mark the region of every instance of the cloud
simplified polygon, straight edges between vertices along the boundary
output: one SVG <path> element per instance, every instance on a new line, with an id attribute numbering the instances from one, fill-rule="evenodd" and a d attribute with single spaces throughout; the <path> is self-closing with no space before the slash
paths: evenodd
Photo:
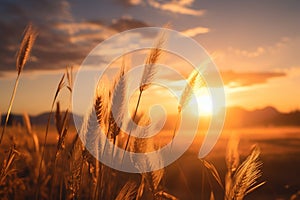
<path id="1" fill-rule="evenodd" d="M 128 6 L 136 6 L 142 4 L 142 0 L 121 0 L 119 1 Z"/>
<path id="2" fill-rule="evenodd" d="M 296 43 L 299 42 L 299 38 L 298 38 L 297 37 L 295 41 L 291 41 L 291 39 L 286 37 L 282 37 L 279 41 L 276 42 L 271 45 L 267 46 L 259 46 L 255 49 L 251 51 L 251 50 L 242 49 L 231 47 L 228 48 L 228 52 L 231 53 L 235 54 L 236 56 L 250 58 L 255 58 L 264 55 L 276 53 L 287 47 L 292 43 Z M 297 42 L 297 38 L 298 40 Z"/>
<path id="3" fill-rule="evenodd" d="M 214 60 L 216 64 L 224 69 L 233 69 L 233 70 L 241 68 L 244 70 L 259 70 L 263 69 L 267 70 L 288 69 L 295 66 L 299 67 L 300 65 L 299 55 L 300 47 L 300 39 L 299 35 L 294 37 L 283 37 L 272 43 L 267 45 L 257 45 L 257 47 L 252 48 L 248 48 L 244 46 L 244 48 L 238 47 L 239 46 L 225 48 L 217 50 L 214 54 L 217 55 Z"/>
<path id="4" fill-rule="evenodd" d="M 149 25 L 146 23 L 142 21 L 137 20 L 127 17 L 123 17 L 117 20 L 114 20 L 110 27 L 111 28 L 119 32 L 125 31 L 131 29 L 144 27 L 148 27 Z"/>
<path id="5" fill-rule="evenodd" d="M 205 11 L 206 10 L 197 10 L 190 8 L 194 2 L 194 0 L 177 0 L 179 1 L 174 0 L 170 0 L 166 2 L 162 3 L 161 3 L 156 0 L 148 0 L 149 5 L 153 7 L 161 10 L 168 11 L 173 13 L 180 14 L 196 16 L 200 16 L 204 15 Z"/>
<path id="6" fill-rule="evenodd" d="M 9 1 L 4 2 L 0 8 L 0 37 L 2 41 L 0 44 L 0 70 L 4 72 L 15 72 L 15 55 L 18 50 L 23 30 L 28 22 L 32 22 L 36 27 L 39 34 L 32 51 L 30 60 L 25 67 L 26 71 L 39 70 L 54 70 L 61 69 L 71 65 L 80 65 L 83 60 L 86 56 L 97 44 L 118 32 L 134 28 L 149 26 L 145 23 L 128 17 L 123 17 L 112 22 L 91 20 L 87 21 L 76 21 L 70 12 L 68 1 L 58 1 L 42 0 L 35 4 L 33 0 L 24 1 L 18 0 L 13 3 Z M 6 75 L 2 72 L 1 77 Z"/>
<path id="7" fill-rule="evenodd" d="M 236 87 L 249 86 L 253 85 L 266 83 L 269 79 L 279 77 L 283 77 L 287 75 L 285 73 L 277 72 L 245 72 L 225 71 L 221 72 L 221 73 L 224 84 L 229 86 L 230 87 Z"/>
<path id="8" fill-rule="evenodd" d="M 74 34 L 79 33 L 82 31 L 96 31 L 103 27 L 103 25 L 99 22 L 73 22 L 69 23 L 58 23 L 53 26 L 58 30 L 66 32 L 69 34 Z"/>
<path id="9" fill-rule="evenodd" d="M 33 48 L 31 60 L 26 66 L 26 69 L 54 69 L 59 68 L 58 65 L 67 63 L 61 61 L 72 57 L 73 61 L 80 53 L 74 51 L 75 46 L 69 42 L 69 38 L 67 34 L 58 31 L 54 29 L 53 24 L 57 21 L 71 22 L 73 19 L 69 9 L 69 5 L 67 1 L 58 1 L 42 0 L 37 2 L 33 0 L 23 1 L 18 0 L 14 1 L 3 1 L 0 14 L 6 17 L 0 17 L 0 36 L 3 42 L 0 45 L 0 69 L 4 71 L 15 71 L 15 55 L 18 49 L 22 33 L 27 23 L 32 22 L 36 27 L 38 29 L 39 35 Z"/>
<path id="10" fill-rule="evenodd" d="M 187 36 L 190 37 L 194 37 L 200 34 L 204 34 L 210 32 L 210 29 L 205 27 L 197 27 L 189 29 L 188 29 L 181 32 L 182 33 Z"/>
<path id="11" fill-rule="evenodd" d="M 250 86 L 267 83 L 270 79 L 277 78 L 288 78 L 293 74 L 297 74 L 294 70 L 292 74 L 290 71 L 284 72 L 279 72 L 267 71 L 263 72 L 261 71 L 247 72 L 243 72 L 235 71 L 229 70 L 231 71 L 220 71 L 220 74 L 222 78 L 223 82 L 224 85 L 232 88 Z M 160 70 L 158 74 L 159 78 L 165 80 L 167 84 L 169 81 L 172 86 L 172 82 L 180 80 L 177 78 L 179 77 L 173 77 L 175 76 L 168 73 L 166 73 L 162 70 Z M 180 67 L 175 67 L 177 71 L 185 77 L 187 78 L 192 69 L 192 68 L 187 67 L 190 66 L 186 63 L 182 63 Z M 208 77 L 212 75 L 213 74 L 208 73 L 204 76 Z"/>
<path id="12" fill-rule="evenodd" d="M 33 70 L 56 69 L 63 68 L 67 65 L 71 65 L 76 63 L 80 63 L 87 50 L 86 48 L 79 48 L 77 44 L 72 43 L 68 34 L 60 32 L 55 32 L 51 27 L 47 26 L 38 26 L 39 35 L 36 41 L 31 54 L 30 62 L 25 66 L 26 70 Z M 19 44 L 18 38 L 21 36 L 12 37 L 8 35 L 2 36 L 9 41 L 6 45 L 1 44 L 0 62 L 0 66 L 1 70 L 8 71 L 15 71 L 15 52 L 17 51 Z M 23 31 L 19 30 L 14 33 L 20 36 Z"/>
<path id="13" fill-rule="evenodd" d="M 12 20 L 22 19 L 22 21 L 27 21 L 29 20 L 37 22 L 42 22 L 42 20 L 49 22 L 60 20 L 73 20 L 72 15 L 70 11 L 70 3 L 66 0 L 57 1 L 47 0 L 41 0 L 37 1 L 33 0 L 29 0 L 25 2 L 21 0 L 9 1 L 11 0 L 3 0 L 1 3 L 1 15 L 9 19 L 8 16 L 10 16 Z"/>
<path id="14" fill-rule="evenodd" d="M 62 23 L 59 23 L 55 24 L 56 31 L 57 30 L 62 31 L 62 34 L 67 33 L 69 37 L 69 41 L 74 44 L 76 44 L 82 46 L 91 46 L 95 45 L 104 40 L 117 33 L 117 31 L 109 27 L 102 22 L 100 21 L 86 21 L 82 22 Z"/>
<path id="15" fill-rule="evenodd" d="M 253 58 L 263 55 L 266 51 L 267 50 L 263 47 L 257 47 L 254 51 L 250 51 L 238 49 L 235 49 L 231 47 L 229 47 L 229 51 L 234 53 L 235 54 L 240 56 L 244 56 L 249 58 Z"/>

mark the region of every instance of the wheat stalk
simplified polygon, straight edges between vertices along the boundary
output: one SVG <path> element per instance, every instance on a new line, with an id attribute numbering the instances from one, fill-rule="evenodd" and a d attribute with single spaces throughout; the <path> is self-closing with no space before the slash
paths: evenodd
<path id="1" fill-rule="evenodd" d="M 124 115 L 126 99 L 126 94 L 127 86 L 125 74 L 126 67 L 125 62 L 125 58 L 123 58 L 123 60 L 121 68 L 119 74 L 116 78 L 115 82 L 111 90 L 112 95 L 111 100 L 109 113 L 108 120 L 108 124 L 107 137 L 113 139 L 113 143 L 115 146 L 116 142 L 116 138 L 120 133 L 122 124 L 122 120 Z M 104 148 L 102 153 L 102 157 L 104 155 L 105 149 L 107 145 L 107 140 L 105 140 Z M 114 151 L 114 147 L 113 145 L 112 154 L 111 153 L 113 159 Z"/>
<path id="2" fill-rule="evenodd" d="M 94 108 L 98 124 L 101 131 L 106 131 L 104 130 L 106 129 L 101 127 L 106 126 L 107 120 L 107 100 L 105 97 L 106 92 L 105 87 L 101 87 L 100 90 L 101 93 L 98 93 L 99 90 L 97 88 L 97 91 L 95 99 Z M 97 177 L 96 177 L 94 194 L 94 198 L 97 199 L 98 199 L 98 193 L 100 185 L 102 178 L 101 173 L 102 175 L 102 170 L 100 173 L 100 168 L 104 169 L 102 165 L 101 166 L 99 162 L 96 158 L 95 163 L 95 172 Z M 97 150 L 97 157 L 99 152 Z"/>
<path id="3" fill-rule="evenodd" d="M 145 184 L 145 179 L 143 175 L 142 174 L 141 181 L 141 182 L 138 188 L 137 193 L 135 200 L 140 200 L 142 197 L 144 192 Z"/>
<path id="4" fill-rule="evenodd" d="M 142 132 L 138 135 L 143 138 L 135 137 L 135 138 L 133 146 L 133 152 L 141 152 L 145 153 L 145 159 L 141 160 L 137 160 L 135 156 L 131 158 L 135 164 L 137 168 L 141 173 L 142 177 L 142 181 L 141 184 L 147 183 L 146 184 L 153 196 L 154 197 L 158 190 L 161 181 L 164 175 L 164 169 L 161 169 L 149 172 L 144 173 L 145 169 L 146 169 L 150 166 L 152 166 L 152 168 L 156 168 L 157 163 L 155 162 L 161 162 L 161 158 L 158 153 L 156 157 L 151 157 L 147 156 L 147 152 L 155 150 L 154 143 L 152 138 L 149 138 L 145 139 L 144 137 L 148 135 L 149 128 L 146 128 L 142 130 Z M 142 125 L 149 124 L 149 122 L 144 115 L 143 115 L 137 124 Z M 142 195 L 144 187 L 145 186 L 141 186 L 138 191 L 138 196 L 137 198 Z"/>
<path id="5" fill-rule="evenodd" d="M 233 185 L 232 181 L 233 175 L 238 167 L 239 165 L 239 157 L 238 148 L 239 140 L 236 135 L 232 134 L 231 135 L 227 146 L 226 153 L 226 158 L 227 172 L 225 178 L 225 194 L 228 198 L 230 191 L 231 193 L 232 183 Z"/>
<path id="6" fill-rule="evenodd" d="M 155 194 L 155 198 L 157 199 L 170 200 L 177 200 L 179 199 L 174 196 L 162 190 L 163 191 L 160 191 Z"/>
<path id="7" fill-rule="evenodd" d="M 82 178 L 83 158 L 83 146 L 77 134 L 76 137 L 73 142 L 70 154 L 71 154 L 71 157 L 69 159 L 69 171 L 68 169 L 69 174 L 67 177 L 67 184 L 68 188 L 67 188 L 70 193 L 69 199 L 79 199 L 79 194 L 81 183 Z"/>
<path id="8" fill-rule="evenodd" d="M 171 149 L 172 151 L 174 137 L 175 137 L 180 120 L 182 111 L 188 103 L 195 89 L 198 89 L 206 85 L 204 81 L 197 70 L 195 68 L 190 74 L 188 78 L 187 84 L 182 93 L 179 101 L 178 108 L 175 125 L 174 127 L 171 144 Z"/>
<path id="9" fill-rule="evenodd" d="M 23 119 L 27 132 L 30 137 L 32 137 L 33 142 L 34 146 L 34 148 L 35 152 L 39 153 L 39 142 L 38 138 L 36 134 L 32 129 L 29 115 L 26 113 L 23 114 Z"/>
<path id="10" fill-rule="evenodd" d="M 208 182 L 211 189 L 211 191 L 213 195 L 213 197 L 217 197 L 221 195 L 221 193 L 223 193 L 224 189 L 224 187 L 219 174 L 217 170 L 214 165 L 210 162 L 206 160 L 202 159 L 201 160 L 203 165 L 206 173 L 208 176 Z M 214 187 L 215 184 L 214 183 L 216 182 L 218 187 Z M 221 192 L 217 190 L 220 188 L 222 192 Z"/>
<path id="11" fill-rule="evenodd" d="M 145 61 L 145 64 L 143 73 L 139 89 L 139 94 L 136 106 L 134 112 L 132 120 L 135 121 L 136 116 L 137 114 L 141 99 L 143 91 L 147 89 L 151 84 L 157 71 L 157 66 L 156 64 L 162 52 L 162 47 L 165 41 L 165 33 L 161 32 L 160 36 L 159 36 L 154 48 L 153 48 L 148 56 Z M 124 156 L 129 144 L 132 129 L 130 129 L 128 135 L 125 146 L 125 150 L 122 157 L 122 161 L 121 162 L 123 163 Z"/>
<path id="12" fill-rule="evenodd" d="M 71 93 L 72 93 L 73 89 L 73 66 L 69 67 L 66 67 L 66 71 L 68 84 L 67 88 L 68 88 Z"/>
<path id="13" fill-rule="evenodd" d="M 56 125 L 58 133 L 58 139 L 56 151 L 54 158 L 54 168 L 53 173 L 51 186 L 50 191 L 51 196 L 49 197 L 52 199 L 56 197 L 55 195 L 54 188 L 56 183 L 57 175 L 57 168 L 58 156 L 60 153 L 60 152 L 64 147 L 64 139 L 67 133 L 68 127 L 67 129 L 68 113 L 68 109 L 66 112 L 63 118 L 63 121 L 61 121 L 61 116 L 59 108 L 59 102 L 57 102 L 57 110 L 55 116 Z"/>
<path id="14" fill-rule="evenodd" d="M 60 110 L 60 104 L 61 103 L 57 102 L 57 106 L 55 114 L 55 123 L 58 135 L 58 138 L 56 152 L 54 158 L 54 168 L 53 172 L 52 181 L 50 192 L 51 196 L 52 194 L 54 195 L 49 197 L 52 198 L 56 198 L 54 190 L 56 182 L 57 176 L 57 167 L 58 157 L 62 151 L 65 147 L 65 138 L 66 138 L 69 127 L 69 111 L 71 103 L 71 99 L 70 97 L 69 107 L 65 112 L 63 116 Z M 57 90 L 55 95 L 55 99 L 56 99 L 60 91 L 65 85 L 67 89 L 68 89 L 71 94 L 72 92 L 73 83 L 72 78 L 72 69 L 71 67 L 70 72 L 67 67 L 66 70 L 65 74 L 67 78 L 68 83 L 66 86 L 63 79 L 65 79 L 65 75 L 58 84 Z M 60 180 L 59 182 L 60 186 L 60 190 L 62 186 L 62 180 L 59 176 Z"/>
<path id="15" fill-rule="evenodd" d="M 69 119 L 69 113 L 67 109 L 63 117 L 60 115 L 62 115 L 60 111 L 60 105 L 58 101 L 57 103 L 57 107 L 55 115 L 55 121 L 58 135 L 58 139 L 56 151 L 54 159 L 54 167 L 52 179 L 52 183 L 50 193 L 51 194 L 55 195 L 54 189 L 56 182 L 57 176 L 56 172 L 57 170 L 57 166 L 58 156 L 64 147 L 65 139 L 66 136 L 68 131 Z"/>
<path id="16" fill-rule="evenodd" d="M 10 114 L 16 93 L 21 73 L 28 59 L 33 46 L 35 40 L 37 36 L 37 33 L 30 23 L 26 28 L 17 56 L 16 62 L 17 72 L 17 78 L 16 78 L 14 86 L 9 105 L 5 120 L 5 122 L 1 133 L 0 140 L 0 144 L 1 144 L 7 125 Z"/>
<path id="17" fill-rule="evenodd" d="M 125 64 L 123 64 L 120 70 L 119 75 L 115 81 L 115 83 L 113 89 L 113 94 L 111 102 L 109 120 L 109 129 L 108 133 L 111 138 L 113 138 L 113 139 L 115 143 L 116 136 L 120 133 L 120 129 L 122 125 L 122 121 L 124 114 L 126 99 L 126 92 L 127 88 L 126 79 L 124 75 L 125 73 Z"/>
<path id="18" fill-rule="evenodd" d="M 41 154 L 41 158 L 39 168 L 38 179 L 38 183 L 36 193 L 36 199 L 39 199 L 39 195 L 41 174 L 41 170 L 44 157 L 47 140 L 50 124 L 51 119 L 55 103 L 59 93 L 64 86 L 65 85 L 64 83 L 65 75 L 64 73 L 58 85 L 54 96 L 53 99 L 50 111 L 47 122 L 45 135 L 44 139 L 43 146 Z"/>
<path id="19" fill-rule="evenodd" d="M 227 147 L 226 152 L 226 164 L 229 172 L 234 173 L 239 165 L 239 154 L 238 150 L 239 140 L 237 136 L 233 134 L 230 137 Z"/>
<path id="20" fill-rule="evenodd" d="M 258 160 L 260 153 L 260 149 L 256 146 L 255 146 L 252 151 L 251 153 L 244 162 L 240 165 L 238 169 L 237 169 L 232 181 L 232 186 L 228 195 L 226 198 L 230 200 L 241 200 L 249 193 L 264 184 L 266 182 L 263 182 L 259 184 L 257 184 L 257 179 L 261 176 L 261 172 L 260 170 L 262 163 Z"/>
<path id="21" fill-rule="evenodd" d="M 9 169 L 12 165 L 14 161 L 16 156 L 21 154 L 17 151 L 14 145 L 10 148 L 10 150 L 7 157 L 2 164 L 2 167 L 0 173 L 0 187 L 4 182 L 9 173 Z"/>
<path id="22" fill-rule="evenodd" d="M 94 105 L 96 115 L 99 126 L 100 125 L 102 124 L 104 116 L 104 106 L 103 97 L 101 96 L 96 96 L 95 102 Z"/>
<path id="23" fill-rule="evenodd" d="M 30 24 L 26 27 L 21 45 L 17 54 L 16 62 L 16 66 L 18 74 L 19 75 L 22 71 L 29 57 L 34 43 L 37 36 L 37 32 L 36 31 L 33 27 L 32 24 Z"/>
<path id="24" fill-rule="evenodd" d="M 165 41 L 165 36 L 163 31 L 158 38 L 158 39 L 147 58 L 146 57 L 144 69 L 140 85 L 140 92 L 141 92 L 147 89 L 150 85 L 154 78 L 156 73 L 157 73 L 157 66 L 156 64 L 160 57 L 162 53 L 162 48 Z"/>
<path id="25" fill-rule="evenodd" d="M 135 197 L 137 193 L 137 186 L 136 182 L 135 182 L 131 180 L 130 181 L 126 181 L 128 182 L 123 186 L 115 200 L 131 200 L 135 199 Z"/>
<path id="26" fill-rule="evenodd" d="M 192 71 L 188 78 L 187 84 L 181 95 L 178 107 L 178 111 L 179 113 L 183 110 L 190 100 L 190 99 L 192 95 L 195 90 L 200 88 L 206 85 L 204 81 L 200 75 L 198 71 L 196 69 Z"/>
<path id="27" fill-rule="evenodd" d="M 57 149 L 55 155 L 55 159 L 57 159 L 57 157 L 61 150 L 64 149 L 65 138 L 67 134 L 69 126 L 69 112 L 68 108 L 64 114 L 63 119 L 60 112 L 60 109 L 59 102 L 57 102 L 57 109 L 55 117 L 56 121 L 57 132 L 59 137 L 58 138 Z"/>

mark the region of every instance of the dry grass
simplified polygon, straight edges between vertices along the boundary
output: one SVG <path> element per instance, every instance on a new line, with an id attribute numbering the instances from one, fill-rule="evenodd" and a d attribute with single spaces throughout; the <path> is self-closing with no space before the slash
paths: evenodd
<path id="1" fill-rule="evenodd" d="M 99 148 L 102 141 L 99 133 L 100 129 L 113 144 L 128 150 L 136 152 L 147 152 L 155 150 L 157 146 L 152 138 L 146 139 L 133 137 L 130 143 L 131 132 L 136 130 L 131 127 L 126 139 L 120 136 L 124 135 L 120 128 L 126 125 L 123 120 L 125 109 L 127 86 L 127 81 L 124 77 L 127 67 L 124 60 L 112 89 L 107 91 L 100 87 L 100 91 L 96 92 L 94 103 L 90 111 L 86 115 L 82 128 L 74 138 L 70 133 L 70 107 L 63 112 L 57 99 L 62 89 L 67 87 L 71 96 L 73 83 L 72 70 L 68 70 L 62 77 L 59 83 L 51 105 L 45 132 L 45 136 L 42 144 L 38 139 L 37 135 L 33 129 L 28 115 L 24 113 L 24 122 L 26 129 L 25 143 L 20 139 L 16 139 L 2 162 L 0 176 L 0 193 L 1 199 L 91 199 L 112 200 L 166 199 L 173 200 L 177 199 L 174 195 L 170 194 L 165 186 L 166 168 L 150 172 L 144 173 L 145 167 L 162 161 L 158 154 L 157 160 L 146 159 L 142 161 L 133 159 L 141 173 L 131 174 L 118 171 L 108 167 L 97 160 L 90 153 L 100 156 L 103 150 Z M 220 195 L 222 199 L 241 199 L 262 184 L 255 184 L 260 175 L 259 149 L 256 147 L 245 161 L 240 166 L 236 143 L 230 141 L 226 157 L 228 170 L 225 180 L 227 186 L 223 187 L 223 182 L 215 166 L 207 160 L 200 161 L 208 178 L 211 191 L 210 199 L 219 199 Z M 155 76 L 157 68 L 156 64 L 162 53 L 161 49 L 166 37 L 160 36 L 155 46 L 150 52 L 145 62 L 145 67 L 139 90 L 139 97 L 132 117 L 134 122 L 142 126 L 149 123 L 148 118 L 142 113 L 138 114 L 139 107 L 142 94 L 150 85 Z M 19 76 L 28 58 L 36 34 L 30 26 L 26 31 L 17 59 L 18 75 Z M 202 88 L 203 82 L 196 70 L 189 77 L 188 84 L 184 90 L 178 108 L 179 115 L 189 100 L 195 86 L 199 83 Z M 54 116 L 57 135 L 57 143 L 55 147 L 46 146 L 50 125 Z M 110 150 L 112 159 L 115 159 L 114 148 Z M 140 135 L 146 135 L 149 130 L 144 129 Z M 4 133 L 7 122 L 7 117 L 2 134 Z M 176 135 L 177 122 L 173 130 Z M 67 137 L 73 141 L 68 144 Z M 81 140 L 89 145 L 84 146 Z M 10 109 L 13 103 L 13 99 L 10 103 Z M 56 113 L 53 112 L 56 104 Z M 16 85 L 13 94 L 13 98 L 15 93 Z M 11 112 L 9 108 L 7 115 Z M 183 171 L 181 175 L 185 178 Z M 185 183 L 187 188 L 189 184 Z"/>

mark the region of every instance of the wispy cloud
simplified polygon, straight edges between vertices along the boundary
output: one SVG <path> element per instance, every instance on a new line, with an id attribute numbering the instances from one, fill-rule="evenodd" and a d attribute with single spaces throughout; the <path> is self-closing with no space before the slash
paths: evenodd
<path id="1" fill-rule="evenodd" d="M 128 6 L 136 6 L 142 4 L 143 1 L 141 0 L 120 0 L 121 2 Z"/>
<path id="2" fill-rule="evenodd" d="M 83 46 L 93 46 L 102 41 L 108 38 L 114 34 L 118 32 L 117 31 L 110 27 L 99 21 L 82 21 L 84 22 L 80 22 L 64 23 L 64 22 L 56 24 L 55 27 L 57 30 L 62 31 L 63 34 L 67 34 L 69 38 L 69 42 Z"/>
<path id="3" fill-rule="evenodd" d="M 228 51 L 237 55 L 238 56 L 246 57 L 250 58 L 254 58 L 263 55 L 273 53 L 275 53 L 288 46 L 291 42 L 294 43 L 294 41 L 291 41 L 291 39 L 286 37 L 283 37 L 278 41 L 271 45 L 267 46 L 259 46 L 255 49 L 251 51 L 251 50 L 242 49 L 231 47 L 228 48 Z M 295 42 L 299 42 L 300 41 L 295 41 Z"/>
<path id="4" fill-rule="evenodd" d="M 283 72 L 263 71 L 265 72 L 258 71 L 250 72 L 230 71 L 221 71 L 220 73 L 223 80 L 224 85 L 231 88 L 238 88 L 247 87 L 255 85 L 263 84 L 267 83 L 270 79 L 277 78 L 285 78 L 287 77 L 287 73 Z M 177 81 L 180 79 L 174 77 L 174 75 L 169 74 L 161 72 L 160 73 L 160 78 L 166 81 L 167 84 L 167 82 L 171 82 L 170 84 L 175 81 Z M 206 73 L 206 77 L 210 76 L 209 72 L 207 75 Z M 186 66 L 185 66 L 180 69 L 186 69 Z M 184 73 L 183 76 L 185 76 Z M 185 72 L 180 72 L 183 73 Z"/>
<path id="5" fill-rule="evenodd" d="M 196 27 L 194 28 L 193 28 L 182 31 L 183 34 L 189 37 L 194 37 L 200 34 L 205 34 L 210 32 L 210 29 L 205 27 Z"/>
<path id="6" fill-rule="evenodd" d="M 258 45 L 255 47 L 250 47 L 244 46 L 244 48 L 238 47 L 238 45 L 233 47 L 233 46 L 216 51 L 216 55 L 215 61 L 218 66 L 226 69 L 230 69 L 243 68 L 243 70 L 259 70 L 263 69 L 267 70 L 280 69 L 285 69 L 300 65 L 298 57 L 299 52 L 300 48 L 300 37 L 296 36 L 297 37 L 283 37 L 278 40 L 268 45 Z"/>
<path id="7" fill-rule="evenodd" d="M 250 58 L 254 58 L 262 55 L 266 52 L 266 49 L 263 47 L 256 47 L 258 48 L 253 51 L 250 51 L 238 49 L 235 49 L 231 47 L 229 47 L 229 51 L 235 53 L 236 55 L 243 56 Z"/>
<path id="8" fill-rule="evenodd" d="M 194 0 L 173 0 L 165 2 L 160 2 L 156 0 L 148 0 L 149 5 L 155 8 L 174 13 L 187 15 L 198 16 L 202 16 L 205 12 L 205 10 L 201 9 L 195 9 L 191 8 L 193 3 L 194 3 Z"/>
<path id="9" fill-rule="evenodd" d="M 126 16 L 114 21 L 109 27 L 115 30 L 120 32 L 131 29 L 144 27 L 148 27 L 149 25 L 146 23 L 142 21 L 138 20 L 132 18 L 127 16 L 126 18 Z"/>
<path id="10" fill-rule="evenodd" d="M 230 87 L 236 87 L 249 86 L 253 85 L 266 83 L 269 79 L 278 77 L 282 77 L 286 76 L 286 74 L 281 72 L 244 72 L 226 71 L 222 71 L 221 74 L 225 85 L 229 86 Z"/>

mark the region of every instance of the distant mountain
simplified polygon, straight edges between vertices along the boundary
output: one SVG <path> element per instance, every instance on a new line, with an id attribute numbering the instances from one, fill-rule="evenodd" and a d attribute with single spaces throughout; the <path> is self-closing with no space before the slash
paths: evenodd
<path id="1" fill-rule="evenodd" d="M 295 111 L 287 113 L 282 113 L 273 107 L 268 106 L 262 109 L 258 109 L 250 111 L 242 108 L 240 107 L 230 107 L 227 109 L 225 126 L 228 127 L 239 127 L 262 126 L 300 126 L 300 111 Z"/>
<path id="2" fill-rule="evenodd" d="M 231 107 L 227 108 L 225 127 L 230 128 L 240 127 L 263 126 L 300 126 L 300 111 L 295 111 L 287 113 L 283 113 L 274 108 L 269 106 L 261 109 L 252 110 L 250 111 L 240 107 Z M 36 116 L 30 116 L 31 123 L 35 125 L 45 125 L 47 122 L 50 113 L 43 113 Z M 8 125 L 17 124 L 23 125 L 23 119 L 22 115 L 11 114 Z M 173 123 L 172 119 L 177 116 L 174 115 L 169 118 L 172 120 L 167 122 L 171 128 Z M 3 125 L 5 120 L 6 115 L 1 115 L 1 125 Z M 73 116 L 78 120 L 82 120 L 82 117 L 74 114 Z M 54 124 L 54 115 L 52 115 L 51 124 Z M 70 121 L 71 125 L 75 125 L 73 119 Z"/>
<path id="3" fill-rule="evenodd" d="M 51 113 L 47 112 L 36 116 L 30 116 L 30 120 L 33 125 L 46 125 L 48 121 L 49 115 Z M 23 120 L 23 116 L 21 115 L 14 114 L 12 113 L 9 118 L 8 122 L 8 126 L 14 125 L 18 125 L 18 124 L 22 126 L 24 125 Z M 4 125 L 6 117 L 6 115 L 2 115 L 1 118 L 1 125 Z M 82 119 L 82 117 L 78 115 L 70 113 L 71 114 L 72 114 L 75 119 L 83 120 Z M 52 114 L 52 116 L 50 120 L 50 124 L 53 125 L 55 121 L 54 120 L 54 114 Z M 73 117 L 70 121 L 70 125 L 74 125 Z"/>

